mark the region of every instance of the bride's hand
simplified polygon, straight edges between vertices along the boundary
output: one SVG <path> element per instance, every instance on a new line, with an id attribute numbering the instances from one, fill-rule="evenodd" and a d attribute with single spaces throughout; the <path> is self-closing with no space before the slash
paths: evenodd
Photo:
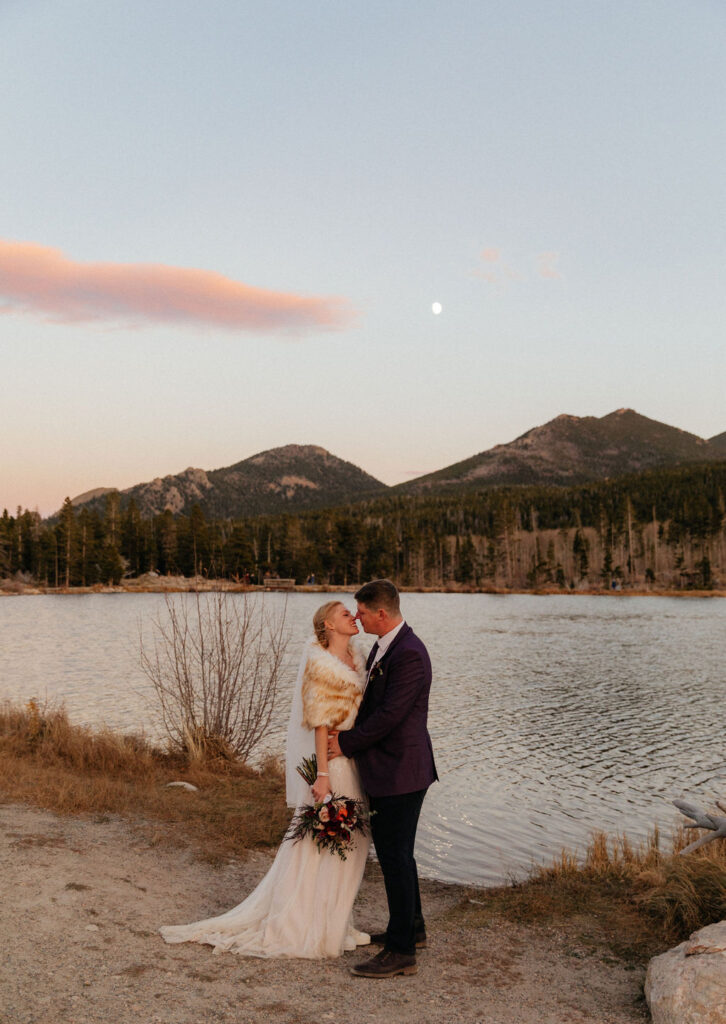
<path id="1" fill-rule="evenodd" d="M 322 777 L 317 777 L 312 787 L 312 791 L 315 802 L 321 802 L 327 794 L 332 792 L 328 778 Z"/>

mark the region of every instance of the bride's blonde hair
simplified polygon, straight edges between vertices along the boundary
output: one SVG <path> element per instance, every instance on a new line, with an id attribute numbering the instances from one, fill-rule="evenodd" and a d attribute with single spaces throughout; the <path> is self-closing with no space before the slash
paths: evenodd
<path id="1" fill-rule="evenodd" d="M 318 642 L 322 647 L 327 648 L 329 641 L 326 633 L 325 622 L 333 608 L 342 604 L 341 600 L 334 600 L 324 604 L 314 613 L 313 620 L 313 626 L 316 638 Z"/>

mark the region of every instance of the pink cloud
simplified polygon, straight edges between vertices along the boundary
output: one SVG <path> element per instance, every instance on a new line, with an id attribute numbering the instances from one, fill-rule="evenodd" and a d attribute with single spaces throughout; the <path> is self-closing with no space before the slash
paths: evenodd
<path id="1" fill-rule="evenodd" d="M 540 277 L 548 279 L 561 279 L 562 275 L 557 269 L 555 265 L 559 258 L 558 252 L 549 251 L 538 254 L 538 272 Z"/>
<path id="2" fill-rule="evenodd" d="M 354 313 L 346 299 L 327 297 L 310 297 L 258 288 L 233 280 L 213 271 L 141 264 L 83 263 L 72 261 L 59 250 L 33 243 L 0 240 L 0 311 L 6 313 L 31 313 L 56 322 L 74 323 L 105 321 L 131 323 L 134 327 L 146 323 L 166 323 L 197 326 L 202 325 L 238 331 L 279 331 L 294 333 L 316 329 L 342 329 L 352 321 Z"/>
<path id="3" fill-rule="evenodd" d="M 495 273 L 490 271 L 486 271 L 477 269 L 473 272 L 476 276 L 481 278 L 491 284 L 497 284 L 500 280 L 499 276 Z"/>
<path id="4" fill-rule="evenodd" d="M 498 248 L 491 247 L 483 249 L 480 253 L 480 258 L 486 266 L 477 268 L 474 272 L 475 276 L 480 277 L 488 283 L 494 285 L 505 284 L 509 281 L 516 281 L 521 279 L 519 274 L 501 261 L 502 251 Z"/>

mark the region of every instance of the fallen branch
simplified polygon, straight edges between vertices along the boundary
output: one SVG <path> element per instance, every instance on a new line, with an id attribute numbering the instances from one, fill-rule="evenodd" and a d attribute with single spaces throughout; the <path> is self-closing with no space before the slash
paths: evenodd
<path id="1" fill-rule="evenodd" d="M 726 838 L 726 817 L 706 812 L 694 805 L 682 800 L 674 800 L 673 804 L 687 817 L 693 822 L 683 826 L 687 829 L 701 828 L 707 830 L 711 833 L 701 837 L 681 850 L 679 854 L 684 855 L 694 851 L 719 838 Z M 726 811 L 726 807 L 723 802 L 717 800 L 716 803 L 719 809 Z"/>

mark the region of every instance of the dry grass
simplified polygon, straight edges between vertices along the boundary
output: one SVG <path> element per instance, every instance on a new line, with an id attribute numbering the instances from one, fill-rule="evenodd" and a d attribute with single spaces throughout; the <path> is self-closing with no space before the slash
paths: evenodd
<path id="1" fill-rule="evenodd" d="M 143 739 L 72 725 L 62 709 L 40 708 L 33 700 L 25 707 L 0 706 L 0 798 L 39 806 L 64 814 L 122 815 L 160 827 L 156 838 L 191 843 L 206 860 L 220 861 L 253 848 L 277 845 L 290 819 L 284 803 L 284 775 L 274 761 L 257 770 L 226 760 L 190 762 L 152 747 Z M 469 890 L 453 913 L 458 921 L 472 927 L 488 927 L 502 917 L 520 923 L 557 928 L 577 949 L 611 955 L 637 966 L 704 925 L 726 917 L 726 842 L 717 841 L 685 857 L 676 855 L 697 833 L 680 831 L 664 853 L 657 831 L 644 844 L 634 845 L 626 839 L 595 834 L 582 862 L 565 850 L 551 865 L 534 869 L 527 880 L 498 888 Z M 165 786 L 171 780 L 186 780 L 200 788 L 196 794 Z"/>
<path id="2" fill-rule="evenodd" d="M 625 837 L 609 838 L 602 833 L 594 835 L 582 862 L 566 850 L 549 866 L 535 868 L 526 881 L 495 889 L 471 891 L 456 910 L 472 926 L 487 927 L 500 916 L 517 922 L 564 928 L 574 943 L 587 950 L 606 949 L 628 963 L 641 964 L 704 925 L 726 918 L 726 843 L 718 841 L 682 858 L 677 852 L 695 837 L 679 829 L 667 853 L 663 853 L 657 829 L 646 842 L 635 846 Z"/>
<path id="3" fill-rule="evenodd" d="M 278 844 L 290 818 L 284 800 L 284 777 L 277 762 L 268 762 L 258 771 L 238 762 L 189 760 L 153 748 L 142 738 L 117 734 L 107 730 L 97 731 L 70 723 L 63 709 L 42 708 L 33 700 L 24 707 L 0 706 L 0 794 L 4 800 L 23 802 L 65 814 L 121 815 L 169 826 L 165 831 L 171 837 L 190 841 L 210 860 L 220 860 L 253 848 Z M 165 786 L 169 781 L 186 780 L 198 787 L 198 793 Z"/>

